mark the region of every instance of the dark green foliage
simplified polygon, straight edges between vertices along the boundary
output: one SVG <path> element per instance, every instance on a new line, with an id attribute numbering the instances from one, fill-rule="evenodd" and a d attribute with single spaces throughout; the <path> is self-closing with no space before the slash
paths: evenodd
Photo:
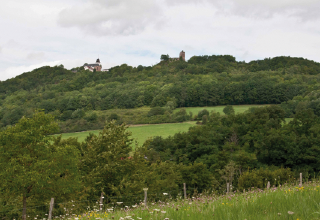
<path id="1" fill-rule="evenodd" d="M 174 136 L 165 139 L 157 137 L 148 142 L 149 155 L 152 159 L 157 158 L 163 161 L 173 161 L 177 163 L 190 164 L 201 162 L 207 166 L 221 185 L 224 181 L 233 182 L 232 178 L 227 177 L 232 170 L 234 177 L 234 187 L 238 187 L 238 183 L 238 179 L 244 174 L 247 169 L 267 167 L 289 168 L 295 171 L 302 171 L 307 174 L 320 171 L 318 164 L 320 164 L 320 149 L 318 145 L 320 142 L 320 118 L 314 114 L 312 109 L 301 110 L 294 116 L 294 120 L 285 125 L 285 111 L 279 106 L 271 106 L 252 109 L 246 113 L 234 115 L 234 114 L 222 116 L 216 113 L 212 113 L 209 117 L 207 123 L 203 123 L 203 125 L 190 128 L 188 132 L 175 134 Z M 245 188 L 250 186 L 261 187 L 266 183 L 261 179 L 264 174 L 251 173 L 241 179 L 241 184 L 239 186 Z M 287 176 L 291 174 L 286 173 L 286 178 L 279 174 L 269 174 L 280 176 L 283 181 L 288 180 Z"/>
<path id="2" fill-rule="evenodd" d="M 230 115 L 235 114 L 235 112 L 233 107 L 234 106 L 228 105 L 223 109 L 223 111 L 226 115 Z"/>
<path id="3" fill-rule="evenodd" d="M 120 115 L 119 117 L 116 113 L 112 113 L 108 118 L 109 121 L 115 120 L 119 120 L 120 119 Z"/>
<path id="4" fill-rule="evenodd" d="M 287 169 L 282 168 L 273 170 L 265 169 L 261 168 L 257 170 L 256 169 L 245 173 L 239 177 L 238 182 L 238 188 L 241 192 L 244 189 L 249 189 L 253 187 L 256 187 L 262 189 L 267 187 L 268 180 L 270 182 L 270 186 L 277 186 L 282 185 L 293 180 L 294 176 L 294 174 L 289 168 Z"/>
<path id="5" fill-rule="evenodd" d="M 84 71 L 82 67 L 73 68 L 74 72 L 65 69 L 61 66 L 51 67 L 42 67 L 0 83 L 0 126 L 14 125 L 24 114 L 30 116 L 35 109 L 42 109 L 47 113 L 54 115 L 68 125 L 68 120 L 73 120 L 73 124 L 78 124 L 79 128 L 84 124 L 82 120 L 85 116 L 72 113 L 81 108 L 87 113 L 92 110 L 97 111 L 113 109 L 134 108 L 143 106 L 164 107 L 172 100 L 175 107 L 184 107 L 251 104 L 277 104 L 288 102 L 286 109 L 287 116 L 293 115 L 296 111 L 305 107 L 304 103 L 296 104 L 297 100 L 289 103 L 293 97 L 300 95 L 303 99 L 306 94 L 311 96 L 307 107 L 314 109 L 316 115 L 320 114 L 318 100 L 319 96 L 310 94 L 314 90 L 320 88 L 320 79 L 318 75 L 320 67 L 319 63 L 300 58 L 281 57 L 249 62 L 251 63 L 238 62 L 230 55 L 214 55 L 210 56 L 194 56 L 187 62 L 181 61 L 163 62 L 154 66 L 140 66 L 134 68 L 125 64 L 111 68 L 108 72 L 96 72 Z M 167 116 L 160 119 L 144 119 L 147 123 L 172 121 L 174 116 Z M 103 124 L 103 117 L 98 117 L 96 122 Z M 87 123 L 93 122 L 89 117 Z M 171 110 L 173 105 L 169 105 Z"/>
<path id="6" fill-rule="evenodd" d="M 205 109 L 204 109 L 198 112 L 198 120 L 201 120 L 202 119 L 204 115 L 209 116 L 209 111 Z"/>
<path id="7" fill-rule="evenodd" d="M 168 61 L 170 59 L 169 55 L 162 54 L 160 58 L 161 61 Z"/>
<path id="8" fill-rule="evenodd" d="M 165 113 L 165 109 L 161 107 L 153 107 L 155 108 L 151 108 L 147 115 L 149 117 L 157 115 L 163 115 Z"/>
<path id="9" fill-rule="evenodd" d="M 87 115 L 85 117 L 86 120 L 89 121 L 93 122 L 97 120 L 98 117 L 96 113 L 94 112 L 92 112 Z"/>

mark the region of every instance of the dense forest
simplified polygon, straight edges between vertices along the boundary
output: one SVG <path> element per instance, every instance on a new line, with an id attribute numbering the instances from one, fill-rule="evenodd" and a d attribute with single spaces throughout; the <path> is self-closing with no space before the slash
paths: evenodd
<path id="1" fill-rule="evenodd" d="M 3 127 L 14 124 L 24 115 L 31 116 L 36 109 L 44 109 L 46 113 L 50 113 L 60 120 L 64 131 L 75 131 L 102 128 L 107 118 L 122 120 L 116 115 L 110 115 L 104 111 L 111 109 L 130 109 L 143 106 L 164 107 L 164 111 L 154 115 L 147 113 L 141 116 L 139 120 L 130 120 L 125 122 L 134 124 L 145 123 L 174 122 L 191 119 L 188 113 L 181 112 L 180 115 L 172 115 L 171 109 L 177 107 L 210 106 L 232 104 L 280 104 L 291 100 L 297 96 L 304 98 L 320 88 L 320 64 L 303 58 L 277 57 L 254 61 L 248 63 L 236 61 L 234 57 L 228 55 L 220 56 L 194 56 L 186 62 L 182 61 L 168 62 L 163 61 L 156 65 L 151 67 L 140 66 L 132 67 L 125 64 L 111 68 L 108 72 L 94 72 L 86 71 L 81 67 L 75 68 L 71 71 L 67 70 L 62 66 L 50 67 L 43 67 L 0 83 L 0 126 Z M 287 111 L 294 112 L 291 104 Z M 72 127 L 72 123 L 78 125 Z"/>

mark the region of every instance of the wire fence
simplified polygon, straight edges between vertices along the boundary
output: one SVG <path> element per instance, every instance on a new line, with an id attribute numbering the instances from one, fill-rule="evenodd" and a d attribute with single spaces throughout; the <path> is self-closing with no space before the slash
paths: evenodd
<path id="1" fill-rule="evenodd" d="M 143 205 L 145 201 L 144 193 L 143 192 L 135 194 L 128 196 L 125 195 L 121 196 L 109 196 L 105 195 L 102 199 L 101 197 L 91 200 L 73 201 L 61 203 L 54 203 L 52 214 L 52 218 L 70 218 L 87 213 L 100 211 L 107 212 L 111 210 L 115 210 L 128 209 L 129 207 L 133 207 L 137 205 Z M 183 199 L 184 197 L 184 189 L 173 189 L 175 190 L 161 191 L 154 191 L 150 190 L 147 194 L 147 199 L 148 203 L 165 202 L 170 201 L 168 200 Z M 38 206 L 27 207 L 27 219 L 48 219 L 49 215 L 49 210 L 50 204 L 48 203 L 44 205 Z M 0 219 L 21 219 L 23 209 L 18 209 L 13 206 L 11 207 L 2 207 L 2 211 L 0 208 Z M 200 192 L 212 192 L 213 189 L 189 188 L 186 191 L 187 196 L 189 197 L 197 195 Z"/>
<path id="2" fill-rule="evenodd" d="M 139 205 L 143 205 L 145 201 L 145 195 L 143 191 L 136 194 L 117 196 L 111 196 L 105 195 L 92 200 L 73 201 L 67 202 L 58 202 L 54 203 L 52 214 L 52 219 L 62 218 L 66 219 L 73 218 L 78 215 L 88 214 L 92 212 L 110 212 L 110 210 L 122 210 Z M 220 194 L 224 194 L 232 191 L 232 186 L 227 185 L 227 187 L 222 187 L 217 190 L 216 188 L 204 188 L 198 187 L 194 188 L 190 187 L 165 191 L 155 191 L 150 188 L 147 192 L 147 203 L 166 202 L 170 200 L 184 199 L 186 194 L 188 198 L 196 197 L 200 194 L 204 194 L 212 195 L 213 193 Z M 27 219 L 48 219 L 49 215 L 50 204 L 49 203 L 38 206 L 27 207 Z M 21 219 L 23 209 L 17 209 L 16 206 L 6 206 L 4 207 L 0 207 L 0 219 Z M 302 183 L 302 174 L 300 179 L 295 179 L 286 185 L 298 185 Z"/>

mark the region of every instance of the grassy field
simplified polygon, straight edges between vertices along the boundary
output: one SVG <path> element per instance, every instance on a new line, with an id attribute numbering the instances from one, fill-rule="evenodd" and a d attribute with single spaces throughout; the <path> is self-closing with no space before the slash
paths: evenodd
<path id="1" fill-rule="evenodd" d="M 193 116 L 194 115 L 198 114 L 198 112 L 204 109 L 208 110 L 209 112 L 214 111 L 224 115 L 223 110 L 226 107 L 224 106 L 206 106 L 204 107 L 191 107 L 185 108 L 187 112 L 192 112 Z M 236 114 L 245 112 L 247 110 L 251 107 L 259 107 L 270 106 L 268 105 L 233 105 L 233 107 L 235 111 Z M 176 109 L 175 112 L 180 110 L 178 109 Z"/>
<path id="2" fill-rule="evenodd" d="M 154 124 L 139 126 L 133 126 L 128 128 L 129 131 L 132 132 L 132 138 L 137 141 L 139 145 L 142 145 L 147 139 L 151 137 L 158 136 L 166 137 L 174 135 L 175 133 L 188 131 L 189 127 L 194 126 L 196 122 L 184 122 L 186 123 L 164 124 Z M 78 141 L 83 142 L 89 133 L 99 134 L 99 130 L 95 130 L 93 131 L 88 131 L 72 133 L 66 133 L 62 134 L 62 138 L 65 139 L 71 137 L 79 138 Z M 186 112 L 192 112 L 195 116 L 200 110 L 207 109 L 209 112 L 214 111 L 223 114 L 223 108 L 226 106 L 215 106 L 213 107 L 192 107 L 186 108 Z M 236 113 L 242 113 L 251 107 L 261 107 L 267 105 L 237 105 L 233 106 Z M 131 111 L 137 113 L 139 109 L 143 112 L 147 112 L 151 109 L 148 107 L 143 107 L 138 109 L 130 110 Z M 117 110 L 117 112 L 125 115 L 127 110 Z M 115 110 L 107 110 L 111 112 Z M 179 112 L 179 109 L 174 110 Z"/>
<path id="3" fill-rule="evenodd" d="M 128 128 L 128 129 L 132 134 L 132 138 L 136 141 L 137 141 L 139 145 L 143 145 L 144 141 L 151 137 L 158 136 L 167 137 L 171 135 L 174 135 L 175 133 L 188 131 L 189 127 L 194 126 L 196 122 L 184 122 L 186 123 L 164 124 L 155 124 L 151 125 L 133 126 Z M 82 142 L 90 134 L 88 133 L 98 134 L 100 130 L 93 130 L 95 131 L 90 131 L 71 133 L 66 133 L 62 134 L 62 138 L 65 139 L 72 137 L 78 138 L 78 141 Z"/>

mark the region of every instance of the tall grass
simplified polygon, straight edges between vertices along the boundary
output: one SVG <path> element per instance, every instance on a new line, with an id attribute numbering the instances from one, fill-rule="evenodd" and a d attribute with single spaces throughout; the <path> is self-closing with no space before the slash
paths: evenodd
<path id="1" fill-rule="evenodd" d="M 149 203 L 147 208 L 142 203 L 127 207 L 119 205 L 115 207 L 110 207 L 103 212 L 95 211 L 88 212 L 76 217 L 79 219 L 132 219 L 146 219 L 161 220 L 165 219 L 176 220 L 196 220 L 205 219 L 234 220 L 242 219 L 253 220 L 266 219 L 270 220 L 277 219 L 284 219 L 305 220 L 320 219 L 320 193 L 319 182 L 310 182 L 303 187 L 295 186 L 283 186 L 266 190 L 262 190 L 253 188 L 249 191 L 244 193 L 234 192 L 227 195 L 201 194 L 185 200 L 182 199 L 174 200 L 169 199 L 164 202 Z"/>

